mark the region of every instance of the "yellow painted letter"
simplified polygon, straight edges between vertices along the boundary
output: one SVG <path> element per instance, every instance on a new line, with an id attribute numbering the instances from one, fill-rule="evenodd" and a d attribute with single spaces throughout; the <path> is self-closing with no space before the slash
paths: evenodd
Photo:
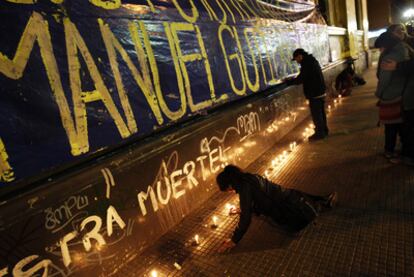
<path id="1" fill-rule="evenodd" d="M 148 65 L 145 57 L 146 55 L 142 47 L 136 47 L 136 51 L 139 63 L 142 73 L 139 72 L 126 52 L 109 28 L 109 26 L 99 19 L 99 23 L 110 62 L 114 75 L 122 104 L 125 111 L 131 132 L 137 129 L 134 118 L 124 87 L 119 69 L 119 67 L 115 50 L 119 52 L 121 56 L 126 63 L 134 79 L 140 88 L 157 120 L 158 124 L 162 125 L 163 119 L 152 84 Z M 130 35 L 134 36 L 133 31 Z"/>
<path id="2" fill-rule="evenodd" d="M 63 90 L 58 68 L 54 54 L 47 22 L 43 18 L 39 13 L 34 12 L 28 22 L 19 42 L 15 55 L 12 60 L 0 52 L 0 73 L 12 79 L 17 80 L 21 78 L 26 67 L 30 55 L 33 49 L 35 41 L 38 43 L 42 60 L 46 69 L 47 76 L 59 110 L 63 126 L 67 134 L 73 155 L 79 155 L 88 151 L 89 147 L 86 130 L 81 128 L 75 128 L 75 126 L 68 103 Z"/>
<path id="3" fill-rule="evenodd" d="M 157 63 L 155 57 L 146 28 L 143 22 L 139 21 L 138 25 L 139 29 L 135 23 L 131 22 L 129 27 L 136 51 L 139 57 L 142 56 L 138 53 L 144 53 L 144 47 L 139 37 L 138 30 L 142 33 L 143 41 L 150 66 L 153 79 L 153 87 L 154 87 L 158 102 L 163 113 L 171 120 L 179 120 L 186 112 L 186 106 L 187 104 L 185 94 L 183 81 L 179 63 L 170 29 L 168 23 L 164 23 L 165 30 L 168 41 L 177 78 L 178 92 L 180 100 L 180 107 L 176 111 L 172 111 L 168 106 L 165 100 L 161 87 Z M 164 94 L 175 94 L 173 92 Z"/>
<path id="4" fill-rule="evenodd" d="M 79 33 L 75 25 L 66 18 L 64 22 L 67 52 L 69 74 L 73 100 L 74 104 L 74 112 L 77 125 L 77 129 L 82 130 L 83 140 L 87 140 L 87 124 L 86 103 L 96 101 L 102 101 L 115 123 L 122 138 L 125 138 L 131 135 L 131 134 L 121 116 L 106 87 L 95 63 L 83 39 Z M 97 90 L 90 92 L 83 92 L 81 87 L 80 66 L 78 55 L 78 48 L 82 56 L 89 71 L 91 77 Z"/>
<path id="5" fill-rule="evenodd" d="M 191 23 L 192 23 L 196 22 L 199 16 L 199 15 L 198 11 L 193 2 L 193 0 L 188 0 L 191 5 L 192 15 L 193 16 L 188 16 L 183 10 L 176 0 L 172 0 L 172 1 L 180 14 L 185 20 Z"/>
<path id="6" fill-rule="evenodd" d="M 202 38 L 201 33 L 198 27 L 192 24 L 184 23 L 171 23 L 171 32 L 175 43 L 175 47 L 177 52 L 180 64 L 181 71 L 183 75 L 187 97 L 191 111 L 195 111 L 211 106 L 214 100 L 215 103 L 216 99 L 210 66 L 204 44 Z M 198 61 L 196 60 L 203 60 L 206 71 L 208 84 L 210 89 L 210 96 L 211 100 L 206 100 L 199 103 L 195 104 L 191 93 L 191 86 L 187 69 L 185 63 L 188 62 Z M 202 53 L 188 54 L 184 55 L 182 52 L 178 35 L 178 31 L 195 31 L 198 42 L 200 46 L 200 52 Z M 227 95 L 223 95 L 220 100 L 227 98 Z"/>
<path id="7" fill-rule="evenodd" d="M 93 5 L 106 9 L 117 9 L 121 7 L 121 4 L 122 6 L 121 0 L 89 0 Z"/>
<path id="8" fill-rule="evenodd" d="M 10 182 L 14 180 L 15 178 L 14 173 L 12 168 L 8 162 L 8 157 L 4 144 L 0 137 L 0 182 L 4 181 L 6 182 Z"/>
<path id="9" fill-rule="evenodd" d="M 231 86 L 234 92 L 239 95 L 244 95 L 246 92 L 246 82 L 244 77 L 242 65 L 240 57 L 238 53 L 234 53 L 228 56 L 226 51 L 225 46 L 223 39 L 223 31 L 225 30 L 229 32 L 233 39 L 235 36 L 231 29 L 228 25 L 224 25 L 222 24 L 219 28 L 218 33 L 218 37 L 220 41 L 221 48 L 225 59 L 225 62 Z M 234 82 L 234 79 L 231 70 L 230 66 L 229 59 L 232 60 L 236 59 L 239 67 L 240 74 L 240 78 L 242 82 L 242 88 L 237 88 Z"/>

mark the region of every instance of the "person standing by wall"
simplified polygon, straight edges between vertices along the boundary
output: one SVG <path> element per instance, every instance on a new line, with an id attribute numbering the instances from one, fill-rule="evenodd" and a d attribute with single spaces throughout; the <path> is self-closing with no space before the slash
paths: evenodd
<path id="1" fill-rule="evenodd" d="M 303 84 L 303 89 L 305 97 L 309 100 L 309 105 L 313 122 L 315 126 L 315 133 L 309 137 L 309 141 L 322 139 L 328 136 L 329 132 L 325 110 L 326 87 L 320 64 L 313 55 L 309 54 L 303 48 L 298 48 L 293 53 L 293 60 L 300 64 L 301 67 L 299 75 L 293 79 L 286 79 L 287 85 L 298 84 Z"/>

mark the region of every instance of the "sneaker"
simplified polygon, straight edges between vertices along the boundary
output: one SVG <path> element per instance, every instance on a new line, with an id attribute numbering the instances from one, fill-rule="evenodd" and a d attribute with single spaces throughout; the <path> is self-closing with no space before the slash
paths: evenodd
<path id="1" fill-rule="evenodd" d="M 330 208 L 334 208 L 336 206 L 338 198 L 338 193 L 336 192 L 331 193 L 328 197 L 328 199 L 327 206 Z"/>
<path id="2" fill-rule="evenodd" d="M 337 200 L 337 192 L 333 192 L 325 197 L 326 199 L 326 200 L 320 203 L 321 208 L 321 212 L 327 210 L 329 210 L 336 206 Z"/>

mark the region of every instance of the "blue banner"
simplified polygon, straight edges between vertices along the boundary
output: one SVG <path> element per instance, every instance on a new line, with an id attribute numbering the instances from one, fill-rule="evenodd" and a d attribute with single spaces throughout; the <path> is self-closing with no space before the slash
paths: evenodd
<path id="1" fill-rule="evenodd" d="M 298 67 L 291 59 L 291 52 L 298 47 L 304 48 L 318 59 L 322 65 L 329 62 L 329 47 L 327 29 L 320 21 L 313 1 L 275 1 L 271 4 L 259 1 L 219 0 L 147 1 L 131 0 L 0 0 L 0 186 L 5 187 L 18 181 L 23 181 L 68 166 L 99 152 L 149 135 L 215 107 L 265 90 L 279 83 L 282 78 L 298 72 Z"/>

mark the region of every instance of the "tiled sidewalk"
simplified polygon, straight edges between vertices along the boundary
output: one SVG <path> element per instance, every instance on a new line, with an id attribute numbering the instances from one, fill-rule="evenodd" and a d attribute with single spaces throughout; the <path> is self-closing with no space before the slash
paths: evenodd
<path id="1" fill-rule="evenodd" d="M 369 70 L 365 76 L 368 82 L 365 86 L 354 89 L 352 96 L 345 98 L 330 111 L 328 120 L 331 131 L 330 138 L 318 142 L 301 144 L 290 155 L 280 171 L 269 176 L 272 180 L 285 186 L 316 194 L 326 194 L 332 191 L 339 191 L 339 207 L 321 215 L 314 224 L 308 227 L 298 236 L 292 236 L 262 217 L 254 218 L 248 232 L 235 249 L 225 254 L 217 254 L 217 248 L 225 238 L 229 237 L 238 221 L 237 216 L 227 216 L 226 203 L 236 203 L 237 196 L 220 192 L 206 203 L 129 264 L 118 276 L 151 276 L 151 270 L 157 270 L 159 276 L 414 276 L 413 242 L 414 220 L 413 212 L 414 194 L 414 168 L 391 164 L 382 156 L 383 130 L 376 126 L 377 118 L 374 93 L 375 83 L 374 70 Z M 272 158 L 300 136 L 308 121 L 291 133 L 271 151 L 250 166 L 247 170 L 264 174 Z M 211 228 L 212 215 L 218 216 L 219 228 Z M 192 245 L 196 233 L 200 238 L 199 245 Z"/>

